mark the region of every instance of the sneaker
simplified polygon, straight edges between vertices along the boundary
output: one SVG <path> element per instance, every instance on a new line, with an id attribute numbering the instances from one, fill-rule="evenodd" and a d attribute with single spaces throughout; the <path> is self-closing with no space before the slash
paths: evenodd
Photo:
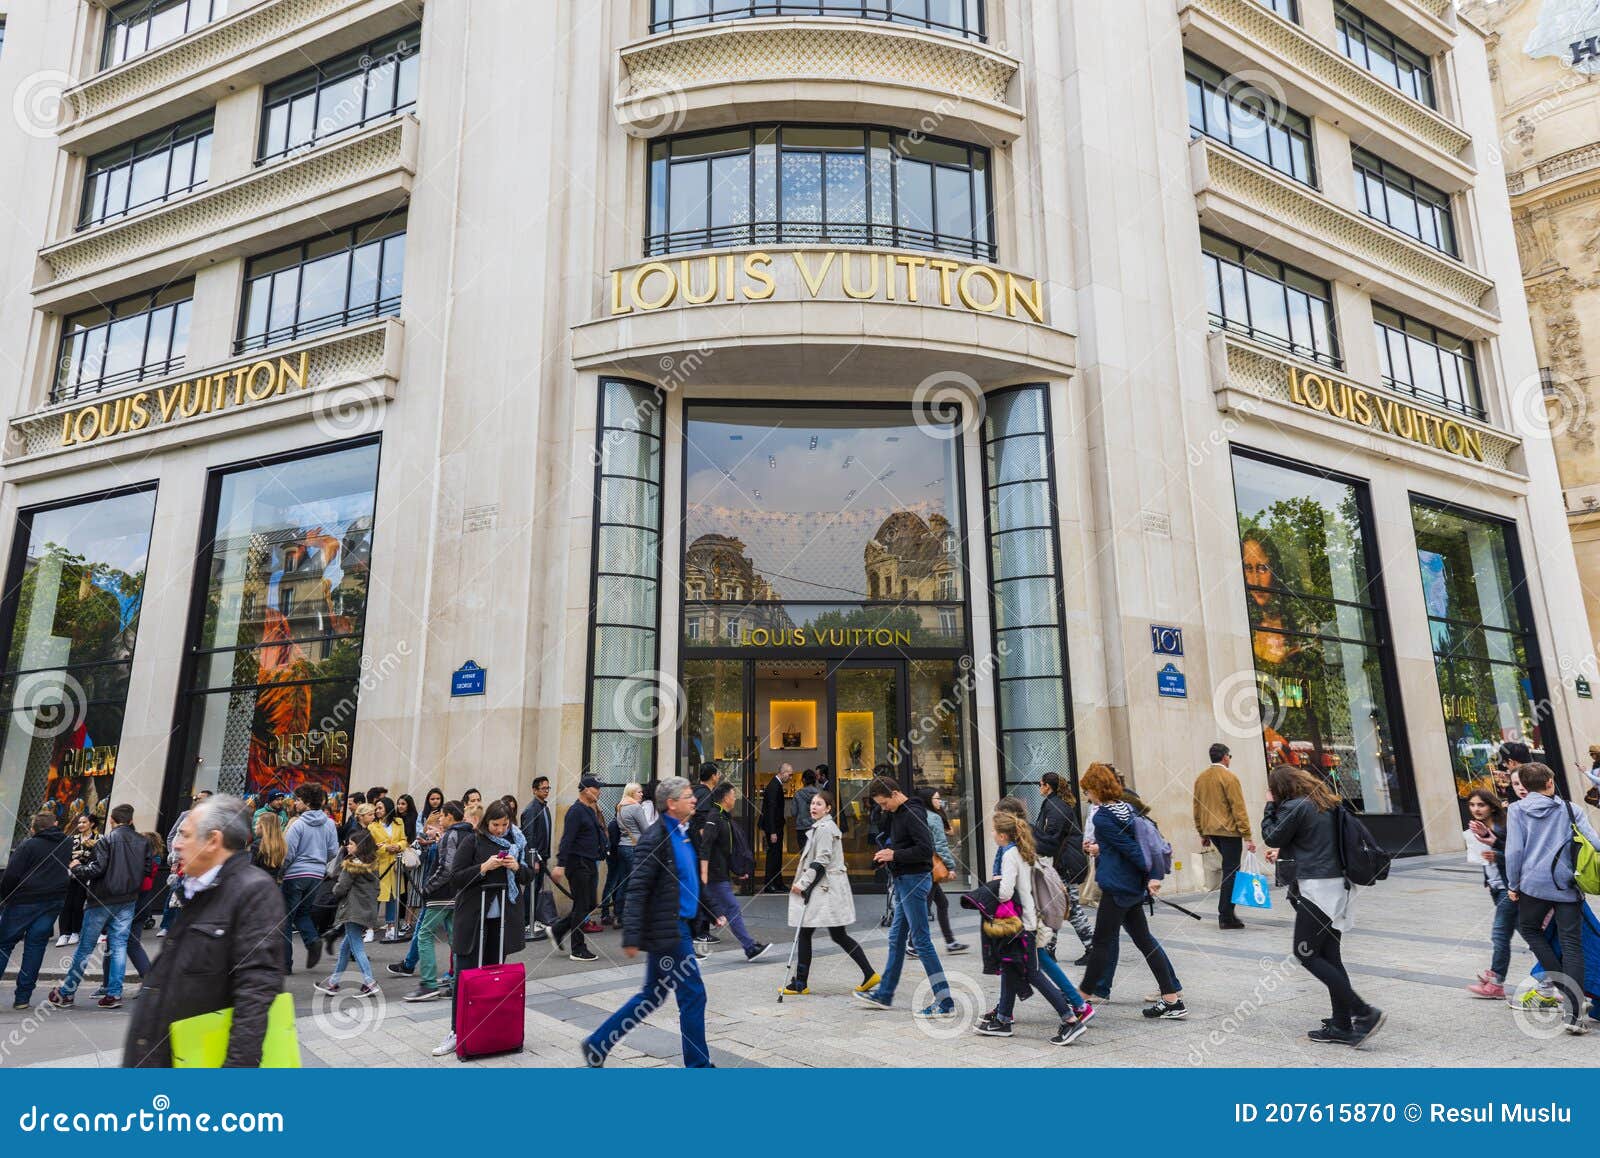
<path id="1" fill-rule="evenodd" d="M 410 1003 L 417 1003 L 438 1000 L 444 996 L 443 990 L 438 986 L 419 986 L 416 990 L 403 996 L 404 1001 Z"/>
<path id="2" fill-rule="evenodd" d="M 1074 1013 L 1077 1020 L 1080 1024 L 1085 1024 L 1095 1016 L 1096 1010 L 1094 1005 L 1087 1002 L 1085 1004 L 1075 1009 Z"/>
<path id="3" fill-rule="evenodd" d="M 363 943 L 371 943 L 374 939 L 374 934 L 372 929 L 366 929 L 362 938 Z"/>
<path id="4" fill-rule="evenodd" d="M 586 1068 L 603 1068 L 605 1061 L 605 1057 L 587 1038 L 580 1043 L 580 1055 Z"/>
<path id="5" fill-rule="evenodd" d="M 1478 998 L 1503 1000 L 1506 996 L 1506 990 L 1500 984 L 1488 981 L 1480 980 L 1466 987 L 1466 991 Z"/>
<path id="6" fill-rule="evenodd" d="M 31 1011 L 32 1007 L 30 1003 L 25 1001 L 15 1001 L 12 1007 L 14 1011 L 22 1012 Z"/>
<path id="7" fill-rule="evenodd" d="M 891 1003 L 880 998 L 875 991 L 863 991 L 858 989 L 853 993 L 857 1000 L 874 1009 L 885 1010 L 892 1008 Z"/>
<path id="8" fill-rule="evenodd" d="M 810 991 L 808 987 L 801 987 L 797 988 L 791 983 L 783 987 L 780 991 L 780 996 L 796 996 L 809 995 Z"/>
<path id="9" fill-rule="evenodd" d="M 1590 1034 L 1590 1028 L 1587 1022 L 1581 1019 L 1574 1021 L 1570 1021 L 1565 1024 L 1564 1029 L 1569 1035 L 1580 1036 Z"/>
<path id="10" fill-rule="evenodd" d="M 364 998 L 376 997 L 381 995 L 381 990 L 375 981 L 365 981 L 358 991 L 357 995 Z"/>
<path id="11" fill-rule="evenodd" d="M 1370 1007 L 1367 1015 L 1352 1018 L 1352 1047 L 1359 1048 L 1386 1023 L 1386 1013 L 1375 1007 Z"/>
<path id="12" fill-rule="evenodd" d="M 1055 1045 L 1062 1046 L 1070 1045 L 1087 1032 L 1087 1026 L 1081 1018 L 1073 1021 L 1062 1021 L 1057 1033 L 1050 1038 L 1050 1042 Z"/>
<path id="13" fill-rule="evenodd" d="M 315 968 L 323 957 L 323 943 L 319 940 L 314 940 L 306 949 L 306 967 L 308 971 Z"/>
<path id="14" fill-rule="evenodd" d="M 874 990 L 881 981 L 881 975 L 875 971 L 870 977 L 854 988 L 853 992 L 860 994 L 868 993 Z"/>
<path id="15" fill-rule="evenodd" d="M 604 926 L 596 921 L 591 920 L 584 923 L 582 927 L 584 933 L 592 935 L 604 931 Z"/>
<path id="16" fill-rule="evenodd" d="M 1013 1034 L 1012 1024 L 992 1015 L 979 1021 L 974 1027 L 974 1033 L 983 1036 L 1010 1038 Z"/>
<path id="17" fill-rule="evenodd" d="M 1155 1002 L 1142 1011 L 1144 1017 L 1148 1019 L 1169 1019 L 1178 1020 L 1187 1018 L 1188 1011 L 1181 998 L 1175 1001 L 1169 1002 L 1158 997 Z"/>
<path id="18" fill-rule="evenodd" d="M 401 963 L 394 963 L 386 966 L 387 971 L 392 975 L 403 976 L 413 976 L 416 972 L 415 967 L 408 967 Z"/>
<path id="19" fill-rule="evenodd" d="M 580 962 L 593 962 L 599 960 L 598 956 L 586 948 L 582 949 L 574 949 L 569 955 L 569 960 Z"/>
<path id="20" fill-rule="evenodd" d="M 75 997 L 63 994 L 59 988 L 52 988 L 49 993 L 47 999 L 49 1005 L 65 1008 L 71 1008 L 75 1003 Z"/>
<path id="21" fill-rule="evenodd" d="M 314 990 L 325 995 L 333 996 L 341 993 L 341 986 L 336 983 L 330 983 L 325 981 L 314 983 Z"/>
<path id="22" fill-rule="evenodd" d="M 536 926 L 527 938 L 531 942 L 535 942 L 547 940 L 550 936 L 548 929 L 542 926 Z"/>
<path id="23" fill-rule="evenodd" d="M 77 945 L 80 941 L 80 936 L 78 933 L 74 933 L 69 936 L 68 945 Z"/>
<path id="24" fill-rule="evenodd" d="M 1086 967 L 1089 962 L 1089 955 L 1086 951 L 1081 957 L 1074 961 L 1074 967 Z"/>
<path id="25" fill-rule="evenodd" d="M 947 953 L 954 954 L 966 953 L 970 947 L 964 943 L 957 941 L 949 941 L 945 946 Z"/>
<path id="26" fill-rule="evenodd" d="M 457 1038 L 455 1032 L 450 1032 L 441 1043 L 430 1051 L 432 1057 L 443 1057 L 456 1052 Z"/>
<path id="27" fill-rule="evenodd" d="M 118 1009 L 122 1007 L 123 1001 L 121 996 L 108 995 L 100 997 L 97 1003 L 98 1008 L 107 1010 Z"/>
<path id="28" fill-rule="evenodd" d="M 107 994 L 107 990 L 105 986 L 101 985 L 94 990 L 91 996 L 98 998 L 105 996 Z"/>
<path id="29" fill-rule="evenodd" d="M 168 932 L 168 928 L 161 928 L 155 934 L 157 939 L 161 939 L 166 937 Z"/>
<path id="30" fill-rule="evenodd" d="M 70 935 L 66 934 L 62 934 L 55 940 L 55 947 L 64 947 L 68 945 L 70 940 Z"/>
<path id="31" fill-rule="evenodd" d="M 1306 1036 L 1309 1041 L 1321 1044 L 1331 1044 L 1354 1045 L 1356 1038 L 1353 1030 L 1340 1029 L 1333 1025 L 1329 1019 L 1324 1019 L 1323 1024 L 1317 1029 L 1309 1031 Z"/>
<path id="32" fill-rule="evenodd" d="M 1547 990 L 1542 984 L 1531 988 L 1519 994 L 1513 994 L 1507 997 L 1508 1006 L 1525 1010 L 1547 1009 L 1557 1007 L 1560 1002 L 1554 991 L 1553 986 Z"/>
<path id="33" fill-rule="evenodd" d="M 752 962 L 760 959 L 768 954 L 772 947 L 770 943 L 760 943 L 758 942 L 745 951 L 745 959 Z"/>
<path id="34" fill-rule="evenodd" d="M 927 1020 L 938 1019 L 954 1019 L 957 1015 L 957 1011 L 952 999 L 944 1003 L 934 1003 L 914 1012 L 914 1018 Z"/>

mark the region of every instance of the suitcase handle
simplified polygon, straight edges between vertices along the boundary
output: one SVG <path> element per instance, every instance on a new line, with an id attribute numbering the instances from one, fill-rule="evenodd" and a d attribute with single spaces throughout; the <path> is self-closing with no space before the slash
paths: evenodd
<path id="1" fill-rule="evenodd" d="M 479 967 L 483 967 L 487 917 L 488 893 L 498 887 L 502 900 L 501 906 L 500 945 L 498 964 L 503 964 L 506 958 L 505 941 L 506 936 L 505 931 L 508 918 L 507 908 L 509 903 L 507 899 L 509 891 L 505 886 L 485 885 L 480 891 L 480 912 L 479 941 L 477 957 Z"/>

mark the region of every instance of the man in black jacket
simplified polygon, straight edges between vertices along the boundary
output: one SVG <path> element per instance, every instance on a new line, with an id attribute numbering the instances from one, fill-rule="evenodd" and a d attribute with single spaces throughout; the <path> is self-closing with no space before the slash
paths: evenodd
<path id="1" fill-rule="evenodd" d="M 134 812 L 131 805 L 121 804 L 110 811 L 111 830 L 95 846 L 89 863 L 71 862 L 69 872 L 84 885 L 88 895 L 80 941 L 61 985 L 47 996 L 52 1005 L 67 1007 L 74 1005 L 74 995 L 102 931 L 106 936 L 104 987 L 106 991 L 97 1003 L 102 1010 L 121 1007 L 128 943 L 137 902 L 146 874 L 153 868 L 148 841 L 133 828 Z"/>
<path id="2" fill-rule="evenodd" d="M 528 845 L 530 864 L 534 871 L 534 883 L 529 892 L 528 910 L 532 918 L 530 940 L 543 940 L 548 934 L 548 927 L 558 921 L 553 893 L 547 886 L 553 844 L 554 812 L 549 803 L 551 788 L 549 777 L 541 775 L 534 778 L 531 785 L 533 797 L 519 818 L 519 827 Z"/>
<path id="3" fill-rule="evenodd" d="M 550 927 L 550 933 L 559 949 L 570 932 L 573 945 L 568 959 L 591 963 L 599 959 L 587 946 L 583 926 L 595 908 L 600 862 L 606 859 L 608 848 L 606 826 L 598 807 L 601 782 L 590 774 L 580 778 L 578 798 L 566 813 L 560 845 L 557 854 L 558 864 L 551 868 L 552 881 L 569 881 L 572 904 L 569 913 Z"/>
<path id="4" fill-rule="evenodd" d="M 913 1014 L 920 1019 L 955 1017 L 954 1001 L 930 935 L 928 913 L 934 845 L 924 804 L 919 800 L 908 798 L 891 776 L 876 776 L 867 789 L 870 797 L 882 812 L 887 841 L 874 855 L 875 863 L 887 866 L 892 876 L 894 913 L 889 932 L 889 956 L 877 989 L 854 995 L 871 1008 L 890 1009 L 903 965 L 908 936 L 933 987 L 934 1002 Z"/>
<path id="5" fill-rule="evenodd" d="M 17 980 L 13 1009 L 28 1009 L 53 926 L 63 907 L 69 879 L 71 840 L 60 828 L 55 814 L 46 809 L 35 815 L 32 822 L 32 836 L 15 847 L 0 883 L 0 976 L 4 975 L 13 948 L 18 940 L 25 941 Z"/>
<path id="6" fill-rule="evenodd" d="M 695 1068 L 711 1066 L 705 1035 L 706 993 L 693 945 L 692 930 L 701 910 L 697 853 L 688 833 L 688 822 L 695 812 L 695 794 L 686 779 L 670 776 L 658 784 L 655 803 L 660 817 L 636 845 L 623 926 L 622 944 L 627 957 L 634 958 L 642 948 L 648 956 L 644 986 L 580 1045 L 585 1065 L 598 1068 L 625 1034 L 665 1002 L 669 992 L 676 995 L 685 1067 Z"/>
<path id="7" fill-rule="evenodd" d="M 182 907 L 136 1003 L 125 1045 L 123 1067 L 158 1068 L 173 1065 L 169 1032 L 173 1023 L 218 1010 L 233 1010 L 225 1067 L 259 1067 L 270 1007 L 283 988 L 283 958 L 279 928 L 286 916 L 281 893 L 271 876 L 250 864 L 251 812 L 237 797 L 216 795 L 196 807 L 185 817 L 173 850 L 185 869 Z"/>
<path id="8" fill-rule="evenodd" d="M 713 807 L 710 795 L 721 779 L 720 769 L 715 762 L 706 761 L 699 767 L 698 782 L 694 787 L 695 809 L 689 821 L 688 834 L 696 850 L 701 846 L 703 829 Z M 718 942 L 719 938 L 712 934 L 710 920 L 703 916 L 696 922 L 694 938 L 697 943 L 708 947 Z"/>
<path id="9" fill-rule="evenodd" d="M 736 804 L 736 792 L 732 783 L 720 783 L 711 792 L 713 807 L 703 826 L 700 849 L 700 878 L 707 909 L 732 930 L 744 951 L 747 960 L 754 961 L 767 953 L 771 945 L 755 941 L 745 926 L 732 881 L 747 879 L 754 861 L 742 836 L 736 833 L 732 811 Z M 743 857 L 736 851 L 741 844 L 745 846 Z"/>
<path id="10" fill-rule="evenodd" d="M 765 867 L 762 886 L 763 893 L 783 893 L 787 891 L 783 881 L 783 838 L 786 827 L 786 809 L 785 784 L 794 775 L 792 765 L 784 763 L 777 774 L 769 779 L 763 790 L 759 824 L 765 850 Z"/>

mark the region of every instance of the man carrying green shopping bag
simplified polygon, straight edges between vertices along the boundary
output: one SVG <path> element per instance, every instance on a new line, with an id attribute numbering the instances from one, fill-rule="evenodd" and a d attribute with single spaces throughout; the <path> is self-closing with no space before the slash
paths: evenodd
<path id="1" fill-rule="evenodd" d="M 202 1015 L 232 1009 L 232 1021 L 224 1063 L 225 1067 L 260 1067 L 270 1008 L 283 988 L 282 926 L 285 911 L 280 890 L 270 876 L 250 863 L 251 812 L 239 798 L 214 794 L 185 815 L 172 849 L 183 870 L 183 905 L 137 1002 L 125 1044 L 123 1067 L 158 1068 L 173 1066 L 171 1032 L 172 1024 Z"/>

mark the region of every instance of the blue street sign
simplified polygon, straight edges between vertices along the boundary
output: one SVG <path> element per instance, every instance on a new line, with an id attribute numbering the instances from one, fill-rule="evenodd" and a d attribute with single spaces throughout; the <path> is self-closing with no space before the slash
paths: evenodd
<path id="1" fill-rule="evenodd" d="M 1161 697 L 1172 698 L 1187 698 L 1185 675 L 1172 663 L 1168 663 L 1158 671 L 1158 693 Z"/>
<path id="2" fill-rule="evenodd" d="M 1180 656 L 1184 655 L 1182 629 L 1165 625 L 1151 624 L 1150 629 L 1153 654 Z"/>
<path id="3" fill-rule="evenodd" d="M 486 670 L 478 665 L 470 659 L 451 675 L 451 697 L 480 696 L 485 694 L 485 684 Z"/>

